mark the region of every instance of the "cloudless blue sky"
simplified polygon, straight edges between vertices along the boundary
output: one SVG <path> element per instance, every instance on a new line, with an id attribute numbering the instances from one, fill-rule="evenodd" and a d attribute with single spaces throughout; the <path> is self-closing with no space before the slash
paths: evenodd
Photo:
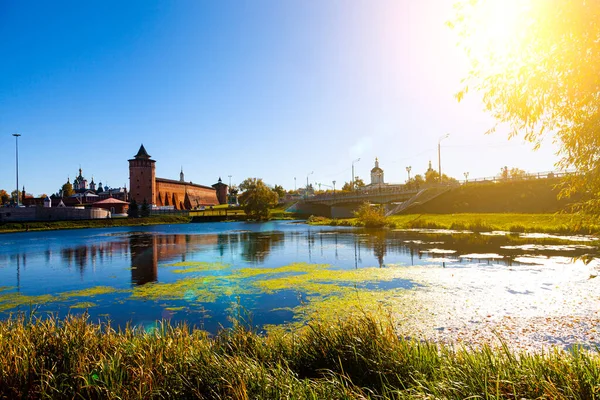
<path id="1" fill-rule="evenodd" d="M 366 179 L 377 156 L 389 182 L 403 182 L 406 178 L 405 166 L 412 165 L 412 174 L 424 172 L 430 158 L 437 169 L 437 140 L 447 132 L 451 136 L 442 142 L 442 164 L 444 172 L 461 180 L 466 170 L 473 177 L 496 175 L 505 164 L 532 172 L 553 169 L 555 148 L 548 142 L 536 153 L 519 139 L 508 141 L 505 132 L 484 136 L 492 121 L 484 113 L 476 95 L 459 104 L 453 99 L 466 70 L 463 55 L 455 45 L 456 37 L 444 24 L 452 15 L 452 0 L 224 1 L 183 0 L 177 1 L 36 1 L 0 0 L 0 188 L 15 189 L 15 133 L 19 133 L 20 184 L 35 195 L 54 192 L 81 167 L 86 178 L 116 186 L 128 185 L 128 162 L 142 143 L 156 161 L 158 177 L 177 179 L 182 166 L 187 180 L 208 185 L 232 175 L 233 184 L 252 176 L 289 189 L 306 184 L 307 173 L 314 171 L 309 180 L 329 185 L 336 179 L 338 188 L 351 178 L 351 161 L 357 157 L 356 174 Z"/>

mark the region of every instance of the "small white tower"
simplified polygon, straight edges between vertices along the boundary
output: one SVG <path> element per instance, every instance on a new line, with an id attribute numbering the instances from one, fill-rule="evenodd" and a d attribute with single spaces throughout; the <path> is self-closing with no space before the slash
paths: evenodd
<path id="1" fill-rule="evenodd" d="M 379 163 L 377 157 L 375 160 L 375 165 L 373 169 L 371 171 L 371 185 L 375 185 L 384 184 L 384 174 L 383 170 L 379 167 Z"/>
<path id="2" fill-rule="evenodd" d="M 50 208 L 51 206 L 51 200 L 47 195 L 44 200 L 44 207 L 46 208 Z"/>

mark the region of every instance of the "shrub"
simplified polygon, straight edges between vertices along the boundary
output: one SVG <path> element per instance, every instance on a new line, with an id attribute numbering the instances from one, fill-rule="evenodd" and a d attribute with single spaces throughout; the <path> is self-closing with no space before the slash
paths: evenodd
<path id="1" fill-rule="evenodd" d="M 354 213 L 360 224 L 365 227 L 372 228 L 376 228 L 386 226 L 389 222 L 387 217 L 385 217 L 385 212 L 383 206 L 373 206 L 368 203 L 365 203 L 360 206 L 358 210 Z"/>

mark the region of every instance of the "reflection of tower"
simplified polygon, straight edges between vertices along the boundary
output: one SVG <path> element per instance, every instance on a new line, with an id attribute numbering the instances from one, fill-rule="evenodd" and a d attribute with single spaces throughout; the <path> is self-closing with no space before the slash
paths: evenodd
<path id="1" fill-rule="evenodd" d="M 156 246 L 156 238 L 154 235 L 146 234 L 131 235 L 129 242 L 131 259 L 131 278 L 132 284 L 140 285 L 151 282 L 155 282 L 157 279 L 157 272 L 158 254 Z"/>

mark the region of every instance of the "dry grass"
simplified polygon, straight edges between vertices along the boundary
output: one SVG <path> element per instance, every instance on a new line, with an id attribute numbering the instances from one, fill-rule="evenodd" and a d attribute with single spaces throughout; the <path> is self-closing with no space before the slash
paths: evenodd
<path id="1" fill-rule="evenodd" d="M 598 352 L 587 352 L 576 349 L 569 353 L 554 351 L 543 354 L 515 354 L 507 349 L 457 349 L 404 339 L 396 334 L 393 321 L 365 315 L 359 318 L 333 323 L 314 323 L 299 332 L 259 335 L 240 323 L 214 337 L 184 325 L 175 327 L 165 324 L 150 332 L 128 329 L 118 332 L 106 324 L 92 324 L 84 317 L 70 317 L 64 320 L 14 317 L 0 323 L 0 398 L 145 398 L 232 398 L 236 399 L 261 398 L 361 399 L 366 398 L 446 398 L 450 399 L 481 398 L 492 399 L 507 398 L 596 399 L 600 390 L 600 356 Z"/>

